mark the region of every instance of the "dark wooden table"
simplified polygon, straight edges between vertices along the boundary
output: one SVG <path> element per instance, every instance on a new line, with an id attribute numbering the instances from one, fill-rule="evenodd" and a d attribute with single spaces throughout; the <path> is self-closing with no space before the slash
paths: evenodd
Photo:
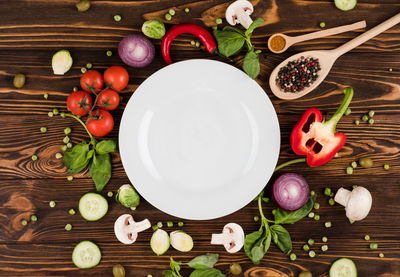
<path id="1" fill-rule="evenodd" d="M 400 37 L 400 26 L 396 26 L 340 58 L 327 78 L 316 91 L 303 98 L 293 101 L 282 101 L 273 96 L 267 84 L 270 72 L 283 59 L 296 52 L 314 49 L 332 49 L 360 34 L 361 30 L 298 44 L 282 55 L 271 54 L 266 47 L 267 38 L 276 31 L 294 35 L 317 30 L 320 21 L 325 21 L 328 28 L 365 19 L 369 28 L 400 12 L 400 2 L 396 0 L 362 0 L 352 12 L 341 12 L 335 8 L 332 1 L 276 0 L 252 1 L 255 6 L 253 18 L 262 17 L 266 23 L 254 33 L 254 46 L 261 51 L 261 73 L 257 80 L 271 99 L 279 116 L 282 143 L 279 163 L 296 158 L 289 145 L 289 132 L 306 108 L 313 106 L 319 108 L 327 115 L 332 115 L 342 100 L 341 88 L 348 85 L 354 87 L 355 95 L 351 105 L 352 113 L 341 120 L 337 129 L 347 134 L 348 140 L 340 152 L 340 157 L 321 167 L 308 169 L 303 163 L 285 169 L 281 172 L 296 172 L 303 175 L 318 195 L 320 221 L 307 218 L 287 227 L 293 239 L 293 252 L 297 254 L 297 260 L 293 262 L 273 245 L 259 266 L 254 266 L 242 251 L 235 254 L 227 254 L 222 247 L 210 245 L 210 234 L 220 231 L 227 222 L 236 222 L 242 225 L 247 234 L 259 228 L 252 218 L 258 213 L 254 201 L 234 214 L 211 221 L 185 221 L 183 229 L 194 237 L 195 245 L 191 253 L 181 253 L 171 249 L 165 255 L 158 257 L 151 252 L 149 242 L 152 232 L 148 230 L 141 234 L 135 244 L 128 246 L 120 244 L 114 236 L 113 225 L 116 218 L 127 210 L 110 199 L 110 212 L 99 222 L 87 222 L 79 215 L 69 216 L 68 209 L 75 208 L 81 195 L 95 188 L 87 172 L 75 175 L 73 181 L 66 181 L 67 173 L 60 160 L 54 157 L 63 144 L 63 129 L 68 126 L 73 129 L 72 142 L 76 143 L 87 137 L 83 129 L 73 120 L 46 116 L 54 108 L 65 110 L 65 101 L 72 88 L 79 85 L 80 69 L 89 62 L 100 71 L 111 65 L 122 64 L 116 52 L 117 43 L 126 35 L 139 32 L 144 19 L 162 18 L 171 7 L 177 11 L 170 24 L 188 21 L 211 27 L 218 17 L 223 17 L 227 2 L 223 0 L 184 1 L 94 1 L 90 10 L 84 13 L 77 13 L 74 0 L 65 1 L 57 0 L 10 1 L 0 0 L 0 249 L 0 276 L 110 276 L 113 264 L 121 263 L 125 266 L 128 276 L 161 276 L 162 270 L 167 269 L 170 256 L 183 261 L 207 252 L 220 254 L 219 269 L 225 272 L 231 262 L 240 262 L 245 272 L 245 276 L 295 276 L 306 268 L 316 276 L 326 276 L 331 262 L 340 257 L 350 257 L 357 265 L 360 276 L 400 276 Z M 323 187 L 337 188 L 363 184 L 373 194 L 373 206 L 370 214 L 365 220 L 352 224 L 346 219 L 343 206 L 328 206 L 328 198 L 323 195 Z M 109 136 L 116 139 L 121 115 L 128 100 L 137 87 L 150 75 L 166 65 L 160 54 L 160 41 L 154 41 L 157 57 L 149 67 L 142 69 L 129 68 L 131 79 L 129 86 L 123 92 L 122 104 L 115 113 L 117 125 Z M 85 239 L 93 240 L 100 246 L 103 256 L 101 263 L 91 270 L 78 270 L 71 261 L 71 252 L 76 243 Z M 181 36 L 174 42 L 172 56 L 175 61 L 196 58 L 221 59 L 191 45 L 192 36 Z M 54 76 L 51 69 L 51 56 L 59 49 L 69 49 L 74 59 L 73 68 L 64 76 Z M 137 220 L 147 218 L 152 222 L 180 221 L 143 202 L 133 214 Z M 112 179 L 103 192 L 114 191 L 121 185 L 129 182 L 117 153 L 112 155 Z M 374 165 L 371 169 L 355 169 L 353 175 L 346 175 L 345 168 L 353 161 L 365 156 L 373 157 Z M 316 257 L 311 259 L 301 247 L 310 237 L 316 241 Z M 26 85 L 21 89 L 15 89 L 12 84 L 13 75 L 20 72 L 27 76 Z M 375 110 L 373 126 L 363 122 L 358 126 L 352 123 L 370 110 Z M 369 250 L 369 243 L 362 238 L 367 234 L 380 245 L 378 250 Z M 33 213 L 39 217 L 37 222 L 22 226 L 21 219 L 28 219 Z M 328 236 L 329 250 L 323 253 L 320 249 L 322 236 Z M 267 204 L 264 212 L 270 216 L 275 204 Z M 233 64 L 240 67 L 243 54 L 234 58 Z M 66 232 L 63 227 L 69 222 L 73 225 L 72 231 Z M 123 15 L 120 23 L 113 20 L 114 14 Z M 330 229 L 324 227 L 324 221 L 331 221 L 333 225 Z M 48 207 L 50 199 L 57 203 L 55 208 Z M 113 50 L 114 56 L 106 57 L 106 50 Z M 49 128 L 46 134 L 38 130 L 43 126 Z M 383 164 L 390 164 L 390 171 L 383 170 Z M 30 160 L 33 153 L 39 157 L 37 161 Z M 188 15 L 182 10 L 187 7 L 191 9 Z M 49 94 L 48 100 L 43 99 L 44 92 Z M 384 253 L 384 258 L 379 258 L 378 253 Z"/>

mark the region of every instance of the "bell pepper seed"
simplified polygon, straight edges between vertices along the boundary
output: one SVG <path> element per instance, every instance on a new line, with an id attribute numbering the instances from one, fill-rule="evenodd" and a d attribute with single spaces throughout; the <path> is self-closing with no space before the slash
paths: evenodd
<path id="1" fill-rule="evenodd" d="M 24 227 L 25 226 L 28 224 L 27 220 L 23 219 L 22 221 L 21 219 L 21 223 Z"/>
<path id="2" fill-rule="evenodd" d="M 307 243 L 311 246 L 314 244 L 314 240 L 313 239 L 309 239 Z"/>
<path id="3" fill-rule="evenodd" d="M 115 15 L 113 16 L 115 17 L 113 17 L 116 22 L 122 21 L 120 20 L 122 19 L 121 15 L 117 15 L 119 14 Z"/>
<path id="4" fill-rule="evenodd" d="M 74 92 L 78 91 L 78 87 L 73 87 L 73 92 Z"/>
<path id="5" fill-rule="evenodd" d="M 320 221 L 320 215 L 316 214 L 314 217 L 314 220 L 318 221 L 319 219 Z"/>
<path id="6" fill-rule="evenodd" d="M 165 19 L 169 21 L 173 18 L 172 17 L 168 12 L 166 15 L 165 13 Z"/>
<path id="7" fill-rule="evenodd" d="M 370 243 L 370 249 L 377 249 L 378 248 L 378 244 L 376 243 Z"/>
<path id="8" fill-rule="evenodd" d="M 45 133 L 47 132 L 47 128 L 45 127 L 41 127 L 40 130 L 40 132 Z"/>
<path id="9" fill-rule="evenodd" d="M 379 257 L 382 258 L 384 258 L 384 254 L 383 253 L 379 253 Z"/>
<path id="10" fill-rule="evenodd" d="M 389 164 L 384 164 L 383 168 L 386 170 L 389 170 L 390 168 Z"/>
<path id="11" fill-rule="evenodd" d="M 71 133 L 71 129 L 72 128 L 68 127 L 64 129 L 64 133 L 67 135 Z"/>
<path id="12" fill-rule="evenodd" d="M 36 222 L 38 219 L 36 215 L 31 215 L 31 220 L 32 222 Z"/>
<path id="13" fill-rule="evenodd" d="M 309 218 L 313 218 L 315 216 L 314 212 L 310 212 L 308 215 Z"/>
<path id="14" fill-rule="evenodd" d="M 328 204 L 332 206 L 336 203 L 335 202 L 333 198 L 330 198 L 328 203 L 330 203 Z"/>
<path id="15" fill-rule="evenodd" d="M 357 162 L 353 161 L 351 164 L 352 169 L 353 168 L 357 168 Z"/>
<path id="16" fill-rule="evenodd" d="M 59 159 L 63 157 L 64 156 L 60 153 L 56 153 L 55 155 L 56 159 Z"/>
<path id="17" fill-rule="evenodd" d="M 329 221 L 327 222 L 325 222 L 325 226 L 326 228 L 330 228 L 332 225 L 333 224 Z"/>
<path id="18" fill-rule="evenodd" d="M 184 223 L 181 221 L 177 223 L 179 224 L 178 225 L 179 227 L 183 227 Z"/>
<path id="19" fill-rule="evenodd" d="M 66 224 L 65 226 L 65 230 L 68 231 L 72 230 L 72 225 L 70 224 Z"/>
<path id="20" fill-rule="evenodd" d="M 366 115 L 362 116 L 361 120 L 362 118 L 362 121 L 367 122 L 368 121 L 368 117 L 369 116 Z"/>
<path id="21" fill-rule="evenodd" d="M 322 241 L 326 243 L 328 240 L 328 238 L 324 236 L 322 239 Z"/>
<path id="22" fill-rule="evenodd" d="M 253 218 L 256 223 L 259 219 L 259 216 L 254 216 L 254 218 Z"/>
<path id="23" fill-rule="evenodd" d="M 69 211 L 70 216 L 71 215 L 75 215 L 75 213 L 76 213 L 74 209 L 71 208 Z"/>
<path id="24" fill-rule="evenodd" d="M 304 246 L 303 244 L 303 250 L 305 251 L 309 251 L 310 247 L 309 249 L 309 245 L 305 244 Z"/>
<path id="25" fill-rule="evenodd" d="M 67 180 L 70 181 L 72 181 L 73 180 L 73 176 L 67 176 Z"/>
<path id="26" fill-rule="evenodd" d="M 218 24 L 222 24 L 222 19 L 221 18 L 218 18 L 215 20 L 216 24 L 220 25 Z"/>
<path id="27" fill-rule="evenodd" d="M 359 125 L 360 123 L 360 121 L 359 120 L 355 120 L 354 123 L 355 125 Z"/>
<path id="28" fill-rule="evenodd" d="M 49 96 L 50 95 L 46 93 L 43 95 L 44 99 L 46 99 L 47 100 Z"/>
<path id="29" fill-rule="evenodd" d="M 314 258 L 316 254 L 315 255 L 315 251 L 311 250 L 309 253 L 309 257 Z"/>
<path id="30" fill-rule="evenodd" d="M 91 63 L 87 63 L 86 66 L 87 69 L 91 69 L 92 68 L 92 64 Z"/>
<path id="31" fill-rule="evenodd" d="M 320 28 L 325 28 L 326 27 L 326 23 L 324 22 L 320 22 L 319 24 Z"/>
<path id="32" fill-rule="evenodd" d="M 106 55 L 110 57 L 111 55 L 112 57 L 112 51 L 108 50 L 107 52 L 106 50 Z"/>
<path id="33" fill-rule="evenodd" d="M 295 261 L 297 257 L 296 254 L 292 253 L 290 255 L 290 259 L 291 261 Z"/>
<path id="34" fill-rule="evenodd" d="M 35 155 L 32 155 L 31 158 L 34 162 L 35 161 L 39 158 Z"/>
<path id="35" fill-rule="evenodd" d="M 155 231 L 159 228 L 158 227 L 157 225 L 153 225 L 152 227 L 153 231 Z"/>
<path id="36" fill-rule="evenodd" d="M 176 15 L 175 14 L 175 10 L 173 9 L 169 9 L 168 13 L 172 16 Z"/>
<path id="37" fill-rule="evenodd" d="M 318 210 L 320 207 L 320 205 L 317 201 L 314 205 L 314 209 Z"/>
<path id="38" fill-rule="evenodd" d="M 159 221 L 158 223 L 157 221 L 157 226 L 158 228 L 162 228 L 163 227 L 163 223 Z"/>
<path id="39" fill-rule="evenodd" d="M 350 174 L 349 175 L 353 174 L 353 168 L 351 167 L 347 167 L 346 170 L 346 174 Z"/>
<path id="40" fill-rule="evenodd" d="M 325 188 L 324 191 L 324 195 L 329 196 L 330 196 L 331 192 L 331 189 L 329 188 Z"/>
<path id="41" fill-rule="evenodd" d="M 375 113 L 372 109 L 371 111 L 368 112 L 368 116 L 371 117 L 373 117 Z"/>
<path id="42" fill-rule="evenodd" d="M 53 115 L 53 112 L 49 111 L 51 112 L 48 112 L 48 116 L 51 117 L 53 117 L 54 113 Z"/>
<path id="43" fill-rule="evenodd" d="M 185 8 L 184 10 L 187 14 L 188 12 L 189 14 L 190 10 L 189 8 Z"/>
<path id="44" fill-rule="evenodd" d="M 167 223 L 167 227 L 173 227 L 173 222 L 172 221 L 168 221 Z"/>
<path id="45" fill-rule="evenodd" d="M 49 204 L 50 207 L 53 208 L 57 205 L 56 204 L 55 201 L 50 201 Z"/>
<path id="46" fill-rule="evenodd" d="M 370 236 L 369 235 L 365 235 L 364 238 L 364 240 L 369 241 L 370 240 Z"/>
<path id="47" fill-rule="evenodd" d="M 345 110 L 345 114 L 346 116 L 351 114 L 351 110 L 352 109 L 348 108 Z"/>
<path id="48" fill-rule="evenodd" d="M 369 124 L 372 125 L 374 124 L 374 119 L 370 118 L 368 121 Z"/>
<path id="49" fill-rule="evenodd" d="M 327 251 L 328 249 L 328 245 L 322 245 L 321 248 L 322 251 Z"/>
<path id="50" fill-rule="evenodd" d="M 67 143 L 67 148 L 72 148 L 72 143 L 68 142 L 70 143 Z"/>

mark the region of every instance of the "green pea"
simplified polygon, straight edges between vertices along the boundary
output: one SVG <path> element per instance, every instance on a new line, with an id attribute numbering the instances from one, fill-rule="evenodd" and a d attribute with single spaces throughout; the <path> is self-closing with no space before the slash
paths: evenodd
<path id="1" fill-rule="evenodd" d="M 167 227 L 173 227 L 173 222 L 172 221 L 168 221 L 167 223 Z"/>
<path id="2" fill-rule="evenodd" d="M 309 251 L 310 249 L 309 245 L 305 244 L 304 246 L 303 244 L 303 250 L 305 251 Z"/>
<path id="3" fill-rule="evenodd" d="M 369 241 L 370 240 L 370 236 L 369 235 L 365 235 L 364 238 L 364 240 Z"/>
<path id="4" fill-rule="evenodd" d="M 324 22 L 320 22 L 319 24 L 320 28 L 325 28 L 326 27 L 326 23 Z"/>
<path id="5" fill-rule="evenodd" d="M 212 26 L 212 30 L 218 30 L 218 27 L 216 26 Z"/>
<path id="6" fill-rule="evenodd" d="M 374 118 L 373 120 L 372 118 L 368 120 L 368 123 L 371 125 L 375 124 L 374 123 Z"/>
<path id="7" fill-rule="evenodd" d="M 67 136 L 66 135 L 63 139 L 63 141 L 66 145 L 70 140 L 71 139 Z"/>
<path id="8" fill-rule="evenodd" d="M 169 21 L 173 18 L 172 17 L 168 12 L 166 15 L 165 13 L 165 19 Z"/>
<path id="9" fill-rule="evenodd" d="M 53 115 L 53 112 L 49 111 L 51 112 L 48 112 L 48 116 L 51 117 L 53 117 L 54 113 Z"/>
<path id="10" fill-rule="evenodd" d="M 339 156 L 339 153 L 337 153 L 333 156 L 336 158 L 340 157 Z"/>
<path id="11" fill-rule="evenodd" d="M 45 133 L 47 132 L 47 128 L 45 127 L 41 127 L 40 130 L 40 132 Z"/>
<path id="12" fill-rule="evenodd" d="M 110 57 L 111 55 L 112 57 L 112 51 L 108 50 L 107 52 L 106 50 L 106 55 Z"/>
<path id="13" fill-rule="evenodd" d="M 346 173 L 350 175 L 353 174 L 353 168 L 351 167 L 347 167 L 346 169 Z"/>
<path id="14" fill-rule="evenodd" d="M 389 164 L 384 164 L 383 168 L 385 169 L 383 170 L 389 170 L 390 168 Z"/>
<path id="15" fill-rule="evenodd" d="M 67 135 L 71 133 L 71 129 L 72 128 L 68 127 L 64 129 L 64 133 Z"/>
<path id="16" fill-rule="evenodd" d="M 305 271 L 301 272 L 298 276 L 299 277 L 312 277 L 312 273 L 309 271 Z"/>
<path id="17" fill-rule="evenodd" d="M 384 258 L 384 254 L 383 253 L 379 253 L 379 257 L 382 258 Z"/>
<path id="18" fill-rule="evenodd" d="M 189 13 L 190 11 L 190 9 L 188 8 L 186 8 L 184 9 L 185 13 Z"/>
<path id="19" fill-rule="evenodd" d="M 13 84 L 15 88 L 22 88 L 25 84 L 25 75 L 21 73 L 19 73 L 15 75 L 13 80 Z"/>
<path id="20" fill-rule="evenodd" d="M 325 226 L 326 228 L 330 228 L 332 225 L 333 224 L 329 221 L 327 222 L 325 222 Z"/>
<path id="21" fill-rule="evenodd" d="M 315 215 L 315 213 L 314 212 L 310 212 L 308 215 L 309 218 L 313 218 Z"/>
<path id="22" fill-rule="evenodd" d="M 70 181 L 72 181 L 73 180 L 73 176 L 67 176 L 67 180 Z"/>
<path id="23" fill-rule="evenodd" d="M 22 221 L 21 219 L 21 223 L 24 227 L 25 226 L 28 224 L 27 220 L 23 219 Z"/>
<path id="24" fill-rule="evenodd" d="M 324 191 L 324 195 L 329 196 L 330 196 L 331 192 L 331 189 L 329 188 L 325 188 Z"/>
<path id="25" fill-rule="evenodd" d="M 31 215 L 31 220 L 32 222 L 36 222 L 38 219 L 36 215 Z"/>
<path id="26" fill-rule="evenodd" d="M 230 273 L 234 275 L 238 275 L 242 273 L 242 268 L 240 264 L 235 262 L 233 263 L 231 263 L 229 269 Z"/>
<path id="27" fill-rule="evenodd" d="M 74 92 L 78 91 L 78 87 L 73 87 L 73 92 Z"/>
<path id="28" fill-rule="evenodd" d="M 327 251 L 328 249 L 328 245 L 322 245 L 321 248 L 322 251 Z"/>
<path id="29" fill-rule="evenodd" d="M 115 277 L 125 277 L 125 271 L 124 267 L 120 264 L 118 264 L 113 266 L 113 271 L 112 269 L 113 275 Z"/>
<path id="30" fill-rule="evenodd" d="M 195 45 L 196 47 L 200 47 L 200 42 L 198 41 L 196 41 Z"/>
<path id="31" fill-rule="evenodd" d="M 318 210 L 320 208 L 320 204 L 316 202 L 314 205 L 314 209 Z"/>
<path id="32" fill-rule="evenodd" d="M 67 144 L 67 148 L 72 148 L 72 143 L 68 142 Z"/>
<path id="33" fill-rule="evenodd" d="M 373 117 L 375 113 L 372 109 L 371 111 L 368 112 L 369 117 Z"/>
<path id="34" fill-rule="evenodd" d="M 352 169 L 353 168 L 357 168 L 357 162 L 353 161 L 351 164 Z"/>
<path id="35" fill-rule="evenodd" d="M 373 160 L 371 158 L 367 157 L 363 157 L 359 159 L 359 164 L 364 168 L 371 168 L 373 165 Z"/>
<path id="36" fill-rule="evenodd" d="M 112 197 L 113 196 L 113 192 L 111 191 L 110 190 L 107 194 L 108 197 Z"/>
<path id="37" fill-rule="evenodd" d="M 35 161 L 39 158 L 35 155 L 32 155 L 31 158 L 34 162 Z"/>
<path id="38" fill-rule="evenodd" d="M 159 228 L 158 227 L 157 225 L 153 225 L 152 227 L 153 231 L 155 231 Z"/>
<path id="39" fill-rule="evenodd" d="M 177 223 L 179 224 L 178 225 L 179 227 L 183 227 L 184 223 L 181 221 Z"/>
<path id="40" fill-rule="evenodd" d="M 69 211 L 70 216 L 71 215 L 75 215 L 76 214 L 75 210 L 71 208 Z"/>
<path id="41" fill-rule="evenodd" d="M 86 68 L 91 69 L 92 68 L 92 64 L 91 63 L 87 63 L 86 66 Z"/>
<path id="42" fill-rule="evenodd" d="M 65 113 L 63 112 L 61 112 L 60 115 L 62 118 L 65 118 Z"/>
<path id="43" fill-rule="evenodd" d="M 59 112 L 58 109 L 54 108 L 52 112 L 53 112 L 54 115 L 58 115 Z"/>
<path id="44" fill-rule="evenodd" d="M 353 190 L 354 189 L 357 188 L 357 185 L 352 185 Z"/>
<path id="45" fill-rule="evenodd" d="M 347 108 L 345 112 L 345 114 L 346 116 L 351 114 L 351 109 L 349 108 Z"/>
<path id="46" fill-rule="evenodd" d="M 352 224 L 356 221 L 355 220 L 349 219 L 349 223 Z"/>
<path id="47" fill-rule="evenodd" d="M 55 201 L 50 201 L 49 204 L 50 207 L 53 208 L 57 205 L 56 204 Z"/>
<path id="48" fill-rule="evenodd" d="M 46 93 L 44 94 L 43 95 L 44 99 L 46 99 L 47 100 L 49 96 L 50 95 Z"/>
<path id="49" fill-rule="evenodd" d="M 84 73 L 88 70 L 84 67 L 81 68 L 81 73 Z"/>
<path id="50" fill-rule="evenodd" d="M 222 24 L 222 19 L 221 18 L 218 18 L 215 20 L 216 24 L 220 25 L 218 24 Z"/>
<path id="51" fill-rule="evenodd" d="M 254 218 L 253 218 L 256 223 L 259 219 L 259 216 L 254 216 Z"/>
<path id="52" fill-rule="evenodd" d="M 359 125 L 360 123 L 360 121 L 359 120 L 355 120 L 354 123 L 355 125 Z"/>
<path id="53" fill-rule="evenodd" d="M 322 241 L 326 243 L 328 240 L 328 238 L 324 236 L 322 239 Z"/>
<path id="54" fill-rule="evenodd" d="M 63 145 L 61 148 L 61 150 L 65 152 L 66 150 L 67 152 L 67 147 L 68 149 L 67 145 Z"/>
<path id="55" fill-rule="evenodd" d="M 365 122 L 369 121 L 368 120 L 368 116 L 367 115 L 363 115 L 365 116 L 362 116 L 361 120 Z"/>
<path id="56" fill-rule="evenodd" d="M 291 253 L 290 256 L 290 260 L 294 261 L 298 258 L 297 257 L 295 253 Z"/>
<path id="57" fill-rule="evenodd" d="M 315 195 L 315 191 L 313 190 L 311 190 L 310 195 L 313 196 Z"/>
<path id="58" fill-rule="evenodd" d="M 320 215 L 316 214 L 314 217 L 314 220 L 318 221 L 319 219 L 320 221 Z"/>
<path id="59" fill-rule="evenodd" d="M 63 157 L 64 156 L 60 153 L 56 153 L 55 155 L 56 159 L 59 159 Z"/>
<path id="60" fill-rule="evenodd" d="M 193 40 L 189 43 L 193 46 L 195 46 L 195 43 L 197 43 Z"/>
<path id="61" fill-rule="evenodd" d="M 65 226 L 65 230 L 68 231 L 72 230 L 72 225 L 70 224 L 66 224 Z"/>
<path id="62" fill-rule="evenodd" d="M 168 13 L 172 16 L 176 15 L 175 14 L 175 10 L 173 9 L 169 9 Z"/>
<path id="63" fill-rule="evenodd" d="M 163 223 L 159 221 L 158 223 L 157 221 L 157 226 L 158 228 L 162 228 L 163 227 Z"/>
<path id="64" fill-rule="evenodd" d="M 114 15 L 113 19 L 114 17 L 114 21 L 118 22 L 122 20 L 122 19 L 121 15 L 117 15 L 119 14 L 115 15 Z"/>
<path id="65" fill-rule="evenodd" d="M 307 243 L 311 246 L 314 244 L 314 240 L 313 239 L 309 239 Z"/>
<path id="66" fill-rule="evenodd" d="M 376 243 L 370 243 L 370 249 L 377 249 L 378 248 L 378 244 Z"/>
<path id="67" fill-rule="evenodd" d="M 311 250 L 309 253 L 309 257 L 314 258 L 316 254 L 315 251 Z"/>
<path id="68" fill-rule="evenodd" d="M 335 203 L 334 199 L 332 198 L 330 198 L 328 202 L 329 204 L 329 205 L 333 206 Z"/>
<path id="69" fill-rule="evenodd" d="M 83 12 L 87 11 L 90 7 L 91 6 L 91 2 L 88 0 L 79 0 L 76 5 L 76 7 L 79 12 Z"/>

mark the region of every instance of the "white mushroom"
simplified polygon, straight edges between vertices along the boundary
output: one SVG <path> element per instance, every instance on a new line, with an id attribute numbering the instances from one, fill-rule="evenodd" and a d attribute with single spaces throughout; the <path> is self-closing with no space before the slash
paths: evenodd
<path id="1" fill-rule="evenodd" d="M 135 242 L 138 236 L 138 233 L 143 231 L 151 227 L 151 225 L 148 219 L 139 222 L 135 222 L 133 218 L 130 214 L 122 214 L 116 221 L 114 225 L 114 231 L 116 236 L 119 241 L 125 244 L 131 244 Z"/>
<path id="2" fill-rule="evenodd" d="M 372 197 L 370 193 L 365 187 L 358 186 L 351 191 L 343 188 L 340 188 L 336 194 L 334 200 L 341 205 L 345 207 L 346 212 L 346 216 L 351 220 L 355 221 L 359 221 L 365 218 L 368 214 L 371 208 L 372 204 Z"/>
<path id="3" fill-rule="evenodd" d="M 244 244 L 244 232 L 241 226 L 235 223 L 229 223 L 224 226 L 223 231 L 222 233 L 218 234 L 212 234 L 211 244 L 223 244 L 227 252 L 232 253 L 238 252 L 243 246 Z"/>
<path id="4" fill-rule="evenodd" d="M 253 12 L 253 6 L 249 1 L 245 0 L 238 0 L 234 2 L 227 8 L 225 15 L 227 22 L 231 25 L 235 25 L 239 23 L 247 30 L 253 21 L 250 17 L 250 16 Z"/>

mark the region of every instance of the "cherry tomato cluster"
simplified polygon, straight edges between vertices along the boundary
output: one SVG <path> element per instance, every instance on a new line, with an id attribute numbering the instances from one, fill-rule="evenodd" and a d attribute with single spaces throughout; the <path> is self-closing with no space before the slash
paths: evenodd
<path id="1" fill-rule="evenodd" d="M 67 103 L 67 107 L 74 115 L 81 116 L 89 115 L 86 122 L 86 126 L 90 133 L 95 136 L 102 137 L 111 132 L 114 126 L 114 121 L 112 116 L 109 111 L 114 110 L 118 107 L 120 99 L 118 92 L 122 90 L 128 85 L 129 77 L 128 72 L 121 66 L 112 66 L 105 70 L 103 75 L 99 72 L 95 70 L 90 70 L 86 72 L 81 76 L 80 83 L 82 90 L 73 92 L 68 96 Z M 95 104 L 93 104 L 92 94 L 95 96 Z"/>

